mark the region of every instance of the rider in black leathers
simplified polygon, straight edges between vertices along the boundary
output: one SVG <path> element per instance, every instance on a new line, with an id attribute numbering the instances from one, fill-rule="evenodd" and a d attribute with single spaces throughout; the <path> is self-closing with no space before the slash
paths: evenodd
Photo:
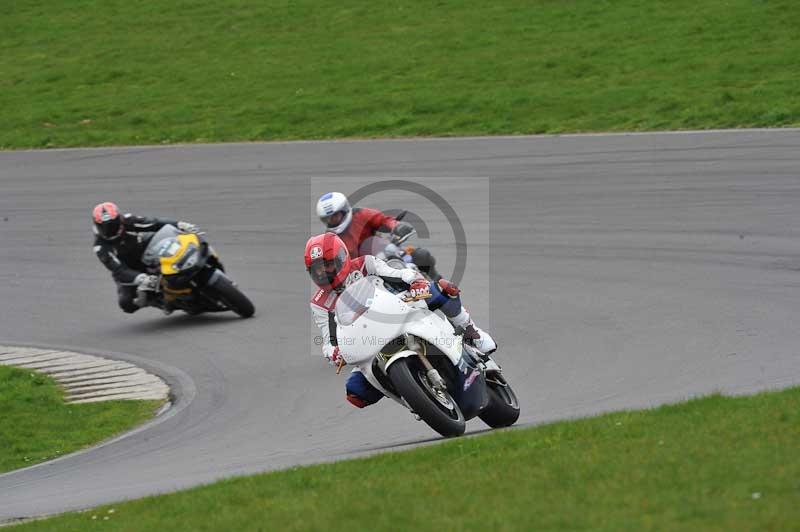
<path id="1" fill-rule="evenodd" d="M 197 232 L 197 227 L 187 222 L 161 218 L 136 216 L 132 214 L 122 214 L 114 203 L 107 202 L 96 205 L 93 211 L 94 251 L 98 258 L 112 274 L 117 286 L 119 307 L 126 313 L 132 313 L 144 306 L 162 306 L 153 296 L 158 280 L 157 276 L 147 274 L 146 268 L 141 259 L 144 251 L 153 235 L 165 225 L 170 224 L 185 232 Z"/>

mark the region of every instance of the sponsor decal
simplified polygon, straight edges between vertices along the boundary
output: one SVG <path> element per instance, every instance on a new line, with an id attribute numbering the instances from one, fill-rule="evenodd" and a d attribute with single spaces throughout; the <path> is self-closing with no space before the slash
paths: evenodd
<path id="1" fill-rule="evenodd" d="M 359 280 L 363 278 L 363 273 L 359 270 L 357 270 L 350 273 L 347 278 L 346 284 L 348 285 Z"/>
<path id="2" fill-rule="evenodd" d="M 480 373 L 478 369 L 474 369 L 473 371 L 465 381 L 463 389 L 465 391 L 471 386 Z"/>
<path id="3" fill-rule="evenodd" d="M 327 292 L 323 289 L 319 289 L 314 295 L 311 300 L 312 304 L 317 305 L 328 311 L 332 311 L 334 305 L 339 295 L 334 292 Z"/>
<path id="4" fill-rule="evenodd" d="M 328 296 L 327 300 L 326 301 L 326 305 L 328 308 L 332 308 L 338 297 L 339 296 L 335 292 L 331 292 Z"/>
<path id="5" fill-rule="evenodd" d="M 180 249 L 180 244 L 177 240 L 166 238 L 158 243 L 157 255 L 161 257 L 171 257 L 175 255 Z M 142 235 L 141 234 L 137 237 L 141 243 L 142 240 Z"/>
<path id="6" fill-rule="evenodd" d="M 312 260 L 315 260 L 320 258 L 323 256 L 323 252 L 321 246 L 315 246 L 311 248 L 310 252 L 310 256 Z"/>

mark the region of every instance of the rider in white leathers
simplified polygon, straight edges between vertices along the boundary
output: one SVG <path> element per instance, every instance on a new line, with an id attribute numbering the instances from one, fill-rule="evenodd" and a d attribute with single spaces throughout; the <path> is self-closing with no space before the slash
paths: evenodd
<path id="1" fill-rule="evenodd" d="M 346 286 L 368 275 L 376 275 L 389 282 L 407 285 L 412 296 L 431 294 L 426 300 L 430 310 L 440 310 L 450 321 L 454 327 L 463 329 L 465 339 L 472 342 L 478 350 L 486 354 L 492 353 L 498 347 L 491 336 L 476 326 L 462 305 L 459 295 L 460 289 L 442 278 L 437 283 L 429 282 L 417 271 L 410 269 L 395 269 L 376 257 L 367 255 L 351 260 L 346 246 L 339 237 L 332 233 L 324 233 L 308 240 L 305 251 L 305 265 L 312 279 L 319 288 L 311 298 L 310 305 L 314 321 L 321 330 L 322 350 L 325 357 L 333 364 L 340 363 L 340 350 L 336 339 L 334 310 L 337 299 Z M 384 395 L 369 383 L 356 367 L 346 384 L 347 400 L 361 409 L 380 400 Z"/>

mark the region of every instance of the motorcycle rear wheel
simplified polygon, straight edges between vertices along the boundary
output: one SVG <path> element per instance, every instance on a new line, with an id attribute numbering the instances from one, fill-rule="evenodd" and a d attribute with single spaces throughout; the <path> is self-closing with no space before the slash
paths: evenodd
<path id="1" fill-rule="evenodd" d="M 489 403 L 479 415 L 479 418 L 490 427 L 495 428 L 507 427 L 512 425 L 518 420 L 520 413 L 520 407 L 516 396 L 512 388 L 507 383 L 503 384 L 499 384 L 487 381 L 487 392 L 489 396 Z"/>
<path id="2" fill-rule="evenodd" d="M 408 357 L 396 361 L 389 367 L 388 374 L 392 383 L 414 412 L 434 430 L 443 436 L 448 437 L 458 436 L 464 433 L 466 421 L 460 409 L 448 392 L 436 392 L 428 381 L 425 369 L 416 357 Z"/>

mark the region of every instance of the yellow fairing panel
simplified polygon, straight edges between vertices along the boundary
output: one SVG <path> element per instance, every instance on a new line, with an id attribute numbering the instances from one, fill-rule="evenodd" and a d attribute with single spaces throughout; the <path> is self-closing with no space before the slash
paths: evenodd
<path id="1" fill-rule="evenodd" d="M 199 248 L 200 244 L 198 237 L 194 234 L 181 234 L 177 236 L 178 245 L 179 247 L 171 255 L 160 257 L 161 269 L 162 275 L 173 275 L 180 272 L 173 267 L 178 262 L 179 262 L 186 252 L 189 246 L 193 244 Z"/>

